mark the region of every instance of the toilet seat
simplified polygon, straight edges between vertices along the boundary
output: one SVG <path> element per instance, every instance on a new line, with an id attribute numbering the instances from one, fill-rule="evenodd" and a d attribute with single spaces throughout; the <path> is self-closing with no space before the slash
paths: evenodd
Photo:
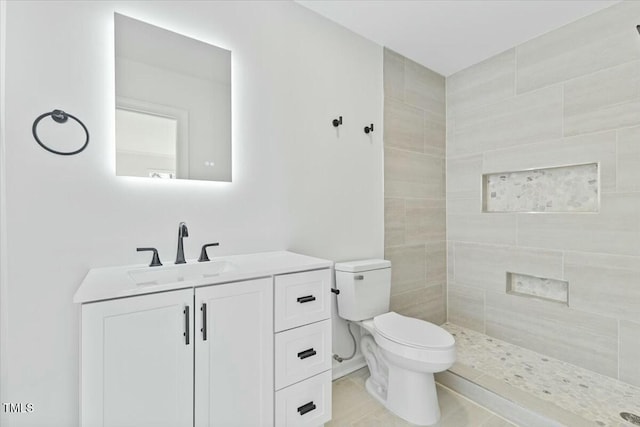
<path id="1" fill-rule="evenodd" d="M 417 371 L 424 370 L 428 372 L 440 372 L 447 369 L 452 365 L 456 358 L 455 340 L 452 335 L 442 328 L 429 322 L 400 315 L 394 312 L 388 312 L 361 323 L 374 337 L 375 341 L 381 349 L 387 353 L 387 358 L 393 358 L 398 363 Z"/>
<path id="2" fill-rule="evenodd" d="M 442 350 L 449 350 L 455 345 L 455 341 L 452 335 L 441 327 L 426 321 L 409 317 L 403 316 L 394 312 L 390 312 L 377 316 L 373 320 L 373 324 L 377 333 L 384 338 L 398 344 L 414 348 L 433 351 Z"/>

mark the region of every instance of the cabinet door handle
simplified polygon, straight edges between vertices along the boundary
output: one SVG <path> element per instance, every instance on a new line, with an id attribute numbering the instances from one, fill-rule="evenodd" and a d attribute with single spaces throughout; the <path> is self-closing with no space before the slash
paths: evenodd
<path id="1" fill-rule="evenodd" d="M 316 409 L 316 405 L 312 401 L 308 403 L 297 408 L 297 410 L 300 414 L 301 416 L 306 414 L 307 413 Z"/>
<path id="2" fill-rule="evenodd" d="M 186 305 L 183 311 L 183 312 L 185 316 L 185 333 L 184 331 L 183 335 L 185 338 L 185 345 L 189 345 L 190 343 L 190 331 L 189 327 L 190 311 L 190 307 Z"/>
<path id="3" fill-rule="evenodd" d="M 364 280 L 364 276 L 362 275 L 356 275 L 354 278 L 354 280 Z"/>
<path id="4" fill-rule="evenodd" d="M 202 315 L 202 322 L 203 326 L 201 329 L 203 342 L 207 340 L 207 307 L 206 303 L 203 303 L 201 307 Z"/>
<path id="5" fill-rule="evenodd" d="M 305 296 L 297 298 L 297 302 L 300 303 L 304 303 L 314 301 L 316 300 L 315 296 L 311 295 L 307 295 L 309 296 Z"/>
<path id="6" fill-rule="evenodd" d="M 318 353 L 312 348 L 309 349 L 298 353 L 297 352 L 297 357 L 301 359 L 302 360 L 315 355 Z"/>

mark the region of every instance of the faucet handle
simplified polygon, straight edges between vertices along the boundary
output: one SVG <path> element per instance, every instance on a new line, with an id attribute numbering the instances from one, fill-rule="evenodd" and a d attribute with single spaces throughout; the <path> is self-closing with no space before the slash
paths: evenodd
<path id="1" fill-rule="evenodd" d="M 151 263 L 148 265 L 151 267 L 160 266 L 164 265 L 160 261 L 158 252 L 156 248 L 152 248 L 150 247 L 148 248 L 137 248 L 138 253 L 139 252 L 146 251 L 153 251 L 153 255 Z"/>
<path id="2" fill-rule="evenodd" d="M 219 246 L 218 242 L 214 243 L 211 243 L 203 245 L 201 251 L 200 256 L 198 260 L 198 262 L 206 262 L 210 261 L 209 257 L 208 257 L 206 248 L 214 246 Z"/>

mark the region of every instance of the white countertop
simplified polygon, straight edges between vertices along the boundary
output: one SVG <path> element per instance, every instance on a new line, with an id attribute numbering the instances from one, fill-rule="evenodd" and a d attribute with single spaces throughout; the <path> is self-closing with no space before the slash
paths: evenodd
<path id="1" fill-rule="evenodd" d="M 307 256 L 285 251 L 277 251 L 252 254 L 217 257 L 208 263 L 199 263 L 195 260 L 190 260 L 185 264 L 180 265 L 170 264 L 159 267 L 151 267 L 143 264 L 113 267 L 96 268 L 89 270 L 73 298 L 74 303 L 84 303 L 164 291 L 198 287 L 301 271 L 328 268 L 334 266 L 332 261 Z M 198 276 L 187 279 L 181 277 L 174 282 L 158 284 L 152 280 L 142 284 L 137 283 L 131 273 L 143 276 L 148 273 L 152 275 L 167 273 L 171 275 L 184 271 L 199 270 L 217 265 L 226 266 L 226 271 L 205 276 L 198 274 L 190 276 Z"/>

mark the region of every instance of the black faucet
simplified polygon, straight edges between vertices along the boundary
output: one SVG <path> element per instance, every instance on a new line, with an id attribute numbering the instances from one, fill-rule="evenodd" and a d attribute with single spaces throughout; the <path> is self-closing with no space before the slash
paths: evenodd
<path id="1" fill-rule="evenodd" d="M 153 255 L 152 260 L 149 266 L 152 267 L 158 266 L 162 266 L 162 264 L 159 257 L 157 249 L 149 247 L 150 248 L 137 248 L 138 253 L 139 252 L 144 251 L 152 251 Z"/>
<path id="2" fill-rule="evenodd" d="M 199 256 L 198 262 L 209 262 L 210 260 L 207 254 L 207 249 L 208 247 L 219 246 L 218 242 L 214 243 L 209 243 L 202 246 L 200 257 Z"/>
<path id="3" fill-rule="evenodd" d="M 184 254 L 183 243 L 183 238 L 188 237 L 188 229 L 185 222 L 181 222 L 179 225 L 178 234 L 178 240 L 177 255 L 176 259 L 175 264 L 181 264 L 186 263 Z"/>

